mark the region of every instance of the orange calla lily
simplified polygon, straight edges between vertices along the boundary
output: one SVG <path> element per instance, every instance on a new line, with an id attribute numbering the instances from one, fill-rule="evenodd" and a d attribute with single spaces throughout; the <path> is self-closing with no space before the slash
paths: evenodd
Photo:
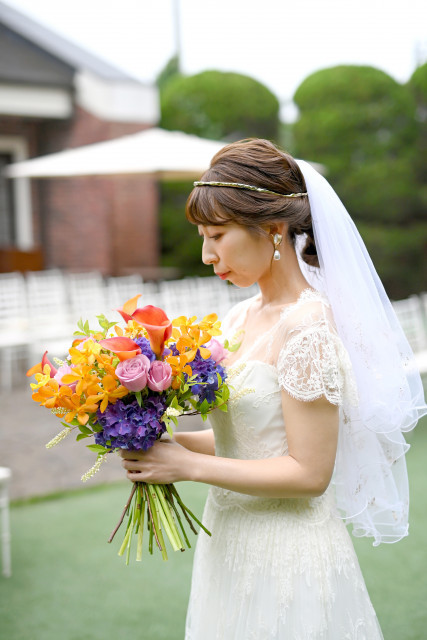
<path id="1" fill-rule="evenodd" d="M 123 336 L 121 337 L 117 337 L 107 338 L 99 341 L 99 345 L 104 349 L 114 352 L 121 361 L 132 358 L 141 353 L 141 349 L 138 344 L 128 337 Z"/>
<path id="2" fill-rule="evenodd" d="M 142 294 L 138 294 L 124 303 L 121 309 L 116 309 L 122 316 L 126 323 L 127 322 L 132 319 L 133 314 L 137 307 L 137 302 L 139 298 L 140 298 Z"/>
<path id="3" fill-rule="evenodd" d="M 163 310 L 150 304 L 140 309 L 136 309 L 132 315 L 132 319 L 142 325 L 146 330 L 148 334 L 151 348 L 158 358 L 163 353 L 165 341 L 169 339 L 172 333 L 172 322 Z"/>

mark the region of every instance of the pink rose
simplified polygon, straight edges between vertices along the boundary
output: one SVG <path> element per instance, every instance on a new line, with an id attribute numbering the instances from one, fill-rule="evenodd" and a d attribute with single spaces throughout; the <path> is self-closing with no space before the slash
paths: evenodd
<path id="1" fill-rule="evenodd" d="M 211 352 L 211 356 L 214 361 L 218 364 L 224 360 L 228 356 L 228 352 L 219 341 L 214 338 L 210 338 L 212 339 L 205 345 L 207 349 Z"/>
<path id="2" fill-rule="evenodd" d="M 161 361 L 156 360 L 152 362 L 148 375 L 148 386 L 152 391 L 161 392 L 165 390 L 170 387 L 172 378 L 172 370 L 169 364 Z"/>
<path id="3" fill-rule="evenodd" d="M 137 392 L 143 390 L 147 385 L 147 377 L 150 366 L 150 361 L 144 354 L 139 354 L 132 358 L 126 359 L 120 362 L 117 366 L 115 372 L 121 383 L 124 386 L 131 391 Z"/>

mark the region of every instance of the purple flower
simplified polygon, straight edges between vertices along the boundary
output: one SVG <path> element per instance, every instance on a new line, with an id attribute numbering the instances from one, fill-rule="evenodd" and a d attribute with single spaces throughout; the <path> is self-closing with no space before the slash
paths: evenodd
<path id="1" fill-rule="evenodd" d="M 141 353 L 144 355 L 152 362 L 156 360 L 156 356 L 153 352 L 150 346 L 150 343 L 148 339 L 144 337 L 140 337 L 142 338 L 138 338 L 134 339 L 134 341 L 141 349 Z"/>
<path id="2" fill-rule="evenodd" d="M 166 406 L 166 397 L 157 393 L 144 398 L 142 407 L 140 407 L 136 399 L 131 396 L 120 399 L 114 404 L 109 404 L 103 414 L 99 409 L 97 415 L 97 421 L 103 430 L 95 434 L 95 442 L 109 448 L 120 448 L 134 450 L 148 450 L 167 428 L 161 420 Z"/>
<path id="3" fill-rule="evenodd" d="M 193 394 L 198 396 L 198 399 L 201 403 L 205 398 L 209 404 L 215 401 L 215 393 L 218 389 L 218 373 L 222 381 L 224 381 L 226 377 L 226 373 L 223 367 L 219 364 L 211 357 L 203 359 L 198 351 L 196 356 L 190 364 L 194 376 L 196 376 L 196 383 L 192 387 Z"/>

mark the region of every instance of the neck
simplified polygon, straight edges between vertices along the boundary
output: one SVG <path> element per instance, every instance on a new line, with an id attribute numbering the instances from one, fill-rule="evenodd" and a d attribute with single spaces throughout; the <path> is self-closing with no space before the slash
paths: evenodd
<path id="1" fill-rule="evenodd" d="M 287 304 L 293 302 L 298 298 L 302 291 L 310 286 L 301 271 L 294 247 L 289 242 L 285 242 L 281 251 L 281 259 L 278 261 L 273 261 L 271 267 L 258 281 L 261 293 L 261 302 L 262 306 Z"/>

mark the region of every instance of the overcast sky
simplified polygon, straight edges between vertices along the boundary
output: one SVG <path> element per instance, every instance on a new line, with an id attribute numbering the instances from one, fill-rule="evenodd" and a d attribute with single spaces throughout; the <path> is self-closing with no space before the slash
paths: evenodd
<path id="1" fill-rule="evenodd" d="M 3 0 L 8 4 L 28 15 L 138 78 L 147 81 L 153 80 L 176 49 L 174 5 L 179 6 L 179 34 L 183 72 L 189 74 L 208 69 L 228 70 L 248 74 L 266 84 L 278 97 L 283 104 L 291 100 L 298 85 L 313 71 L 338 64 L 368 64 L 384 70 L 401 83 L 407 81 L 417 65 L 427 60 L 427 0 L 278 0 L 216 0 L 207 2 L 202 0 L 73 0 L 69 2 L 58 0 Z"/>

